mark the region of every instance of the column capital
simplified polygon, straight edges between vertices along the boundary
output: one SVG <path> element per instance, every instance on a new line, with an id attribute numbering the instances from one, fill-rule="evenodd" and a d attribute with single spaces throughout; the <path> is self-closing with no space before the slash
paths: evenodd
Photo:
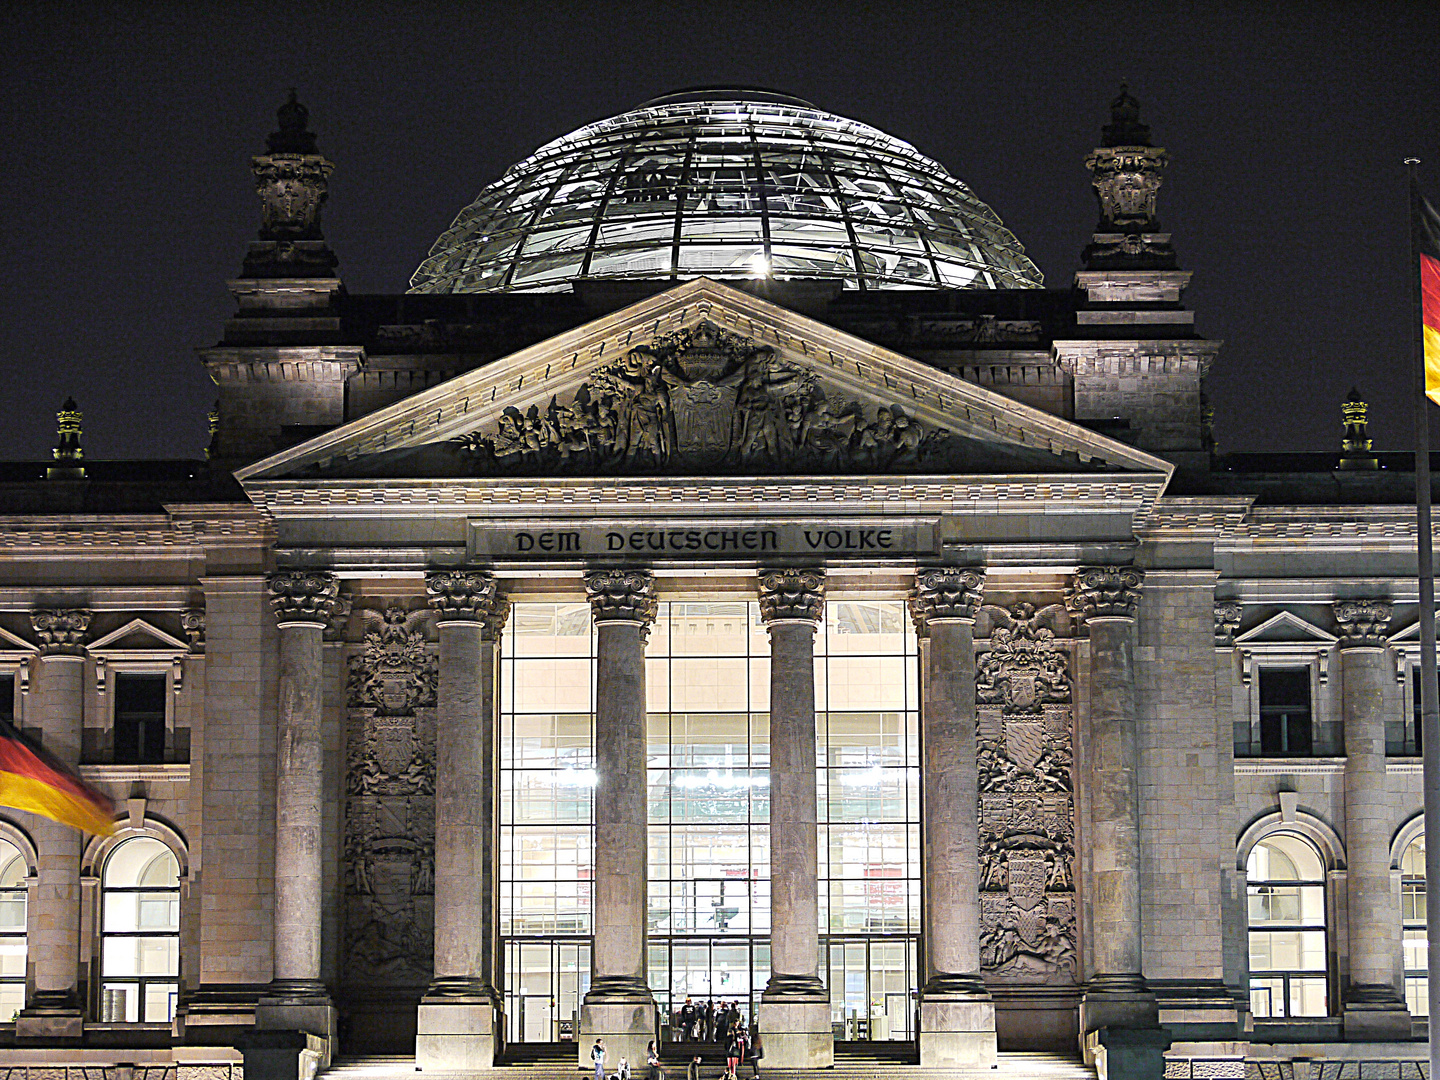
<path id="1" fill-rule="evenodd" d="M 1382 647 L 1386 644 L 1385 631 L 1392 617 L 1393 605 L 1387 598 L 1364 598 L 1334 601 L 1333 611 L 1339 634 L 1339 645 L 1341 649 L 1357 647 Z"/>
<path id="2" fill-rule="evenodd" d="M 954 620 L 973 621 L 982 601 L 985 578 L 985 571 L 968 568 L 945 568 L 923 567 L 916 570 L 915 582 L 909 602 L 909 611 L 918 631 L 922 632 L 927 624 L 940 620 Z"/>
<path id="3" fill-rule="evenodd" d="M 29 615 L 32 628 L 41 641 L 41 655 L 84 655 L 84 643 L 93 614 L 88 609 L 34 609 Z"/>
<path id="4" fill-rule="evenodd" d="M 825 577 L 823 569 L 798 569 L 760 570 L 758 584 L 760 612 L 765 623 L 794 620 L 817 623 L 823 614 Z"/>
<path id="5" fill-rule="evenodd" d="M 1215 601 L 1214 606 L 1214 636 L 1217 644 L 1227 645 L 1232 644 L 1242 619 L 1243 609 L 1239 602 L 1231 601 Z"/>
<path id="6" fill-rule="evenodd" d="M 440 621 L 471 621 L 480 623 L 485 637 L 497 637 L 507 621 L 510 611 L 510 603 L 499 595 L 497 582 L 493 574 L 485 571 L 447 570 L 426 573 L 426 584 L 430 606 L 437 612 Z"/>
<path id="7" fill-rule="evenodd" d="M 326 627 L 334 613 L 339 594 L 339 579 L 328 572 L 291 571 L 270 574 L 267 581 L 271 597 L 270 604 L 279 624 L 298 623 Z"/>
<path id="8" fill-rule="evenodd" d="M 1084 620 L 1100 618 L 1117 618 L 1134 619 L 1144 578 L 1144 572 L 1128 565 L 1080 567 L 1072 577 L 1066 599 L 1067 609 Z"/>
<path id="9" fill-rule="evenodd" d="M 598 623 L 617 621 L 639 623 L 647 627 L 654 621 L 658 604 L 655 595 L 655 577 L 649 570 L 600 570 L 586 572 L 584 581 L 594 620 Z"/>

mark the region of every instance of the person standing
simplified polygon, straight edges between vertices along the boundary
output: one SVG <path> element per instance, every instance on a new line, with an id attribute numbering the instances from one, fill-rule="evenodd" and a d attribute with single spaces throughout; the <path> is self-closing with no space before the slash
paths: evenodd
<path id="1" fill-rule="evenodd" d="M 753 1072 L 753 1080 L 760 1080 L 760 1065 L 764 1050 L 758 1023 L 751 1029 L 750 1046 L 750 1053 Z"/>
<path id="2" fill-rule="evenodd" d="M 687 1067 L 687 1080 L 700 1080 L 701 1056 L 695 1055 Z"/>
<path id="3" fill-rule="evenodd" d="M 737 1073 L 740 1051 L 738 1030 L 732 1026 L 727 1036 L 725 1045 L 726 1053 L 726 1074 L 729 1080 L 737 1080 Z"/>
<path id="4" fill-rule="evenodd" d="M 594 1067 L 594 1080 L 605 1080 L 605 1074 L 604 1069 L 606 1053 L 602 1039 L 597 1037 L 591 1051 L 591 1056 Z"/>
<path id="5" fill-rule="evenodd" d="M 647 1063 L 649 1071 L 649 1075 L 648 1080 L 663 1080 L 663 1075 L 660 1066 L 660 1061 L 656 1043 L 652 1039 L 647 1046 Z"/>

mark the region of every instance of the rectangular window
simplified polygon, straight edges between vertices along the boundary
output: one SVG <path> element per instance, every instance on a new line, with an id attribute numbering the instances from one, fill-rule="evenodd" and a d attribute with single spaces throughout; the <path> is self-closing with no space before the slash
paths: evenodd
<path id="1" fill-rule="evenodd" d="M 134 674 L 118 673 L 114 681 L 114 762 L 124 764 L 156 764 L 165 762 L 166 690 L 166 676 L 162 674 Z"/>
<path id="2" fill-rule="evenodd" d="M 1419 756 L 1423 751 L 1422 726 L 1422 697 L 1419 667 L 1412 667 L 1411 674 L 1412 703 L 1412 712 L 1408 729 L 1405 734 L 1403 754 Z"/>
<path id="3" fill-rule="evenodd" d="M 0 723 L 5 723 L 13 726 L 16 720 L 15 695 L 15 688 L 16 678 L 14 674 L 5 673 L 0 675 Z"/>
<path id="4" fill-rule="evenodd" d="M 1265 756 L 1306 756 L 1312 752 L 1312 721 L 1310 691 L 1310 673 L 1308 668 L 1262 668 L 1259 672 L 1260 723 L 1260 753 Z"/>

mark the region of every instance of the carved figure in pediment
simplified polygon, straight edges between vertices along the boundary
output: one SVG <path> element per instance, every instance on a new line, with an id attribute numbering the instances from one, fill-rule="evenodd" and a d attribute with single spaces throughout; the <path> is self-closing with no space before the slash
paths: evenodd
<path id="1" fill-rule="evenodd" d="M 596 470 L 739 469 L 749 471 L 812 466 L 838 472 L 893 468 L 945 467 L 957 454 L 949 432 L 927 427 L 898 404 L 875 406 L 873 421 L 866 418 L 869 407 L 852 398 L 827 395 L 814 372 L 784 360 L 775 349 L 705 323 L 632 348 L 620 360 L 593 371 L 568 402 L 553 396 L 543 413 L 539 405 L 504 407 L 492 431 L 464 434 L 453 441 L 479 472 Z"/>

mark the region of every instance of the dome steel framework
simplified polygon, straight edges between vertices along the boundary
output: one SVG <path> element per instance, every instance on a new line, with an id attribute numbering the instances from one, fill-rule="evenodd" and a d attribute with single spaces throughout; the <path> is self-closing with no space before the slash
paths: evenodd
<path id="1" fill-rule="evenodd" d="M 587 125 L 542 147 L 483 190 L 438 240 L 410 282 L 414 293 L 564 291 L 583 279 L 839 279 L 847 289 L 1034 288 L 1044 285 L 1040 272 L 993 211 L 943 168 L 906 143 L 865 124 L 826 113 L 797 98 L 756 90 L 705 90 L 663 96 L 621 115 Z"/>

